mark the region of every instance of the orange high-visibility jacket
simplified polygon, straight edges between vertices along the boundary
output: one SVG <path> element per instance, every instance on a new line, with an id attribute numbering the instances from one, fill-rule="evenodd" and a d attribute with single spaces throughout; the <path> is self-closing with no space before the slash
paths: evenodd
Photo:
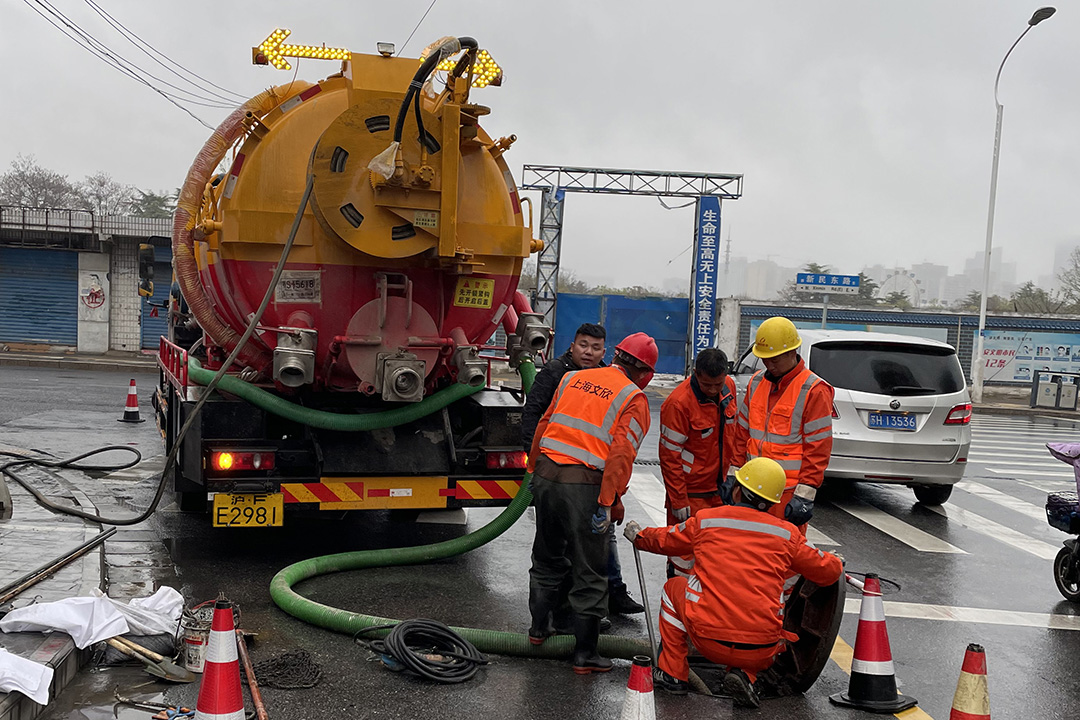
<path id="1" fill-rule="evenodd" d="M 549 407 L 537 426 L 530 459 L 541 453 L 560 465 L 578 464 L 604 471 L 598 501 L 600 505 L 610 506 L 626 491 L 637 452 L 650 426 L 648 399 L 618 366 L 610 366 L 567 373 L 562 380 Z"/>
<path id="2" fill-rule="evenodd" d="M 695 390 L 690 377 L 683 381 L 662 404 L 660 415 L 659 457 L 667 493 L 667 507 L 675 509 L 690 506 L 687 493 L 709 493 L 718 491 L 718 477 L 721 482 L 726 477 L 735 443 L 736 387 L 733 379 L 728 375 L 719 402 L 708 399 Z"/>
<path id="3" fill-rule="evenodd" d="M 765 379 L 765 371 L 760 371 L 753 376 L 739 406 L 733 462 L 741 463 L 762 456 L 777 460 L 785 470 L 787 491 L 800 484 L 815 488 L 820 487 L 831 454 L 832 444 L 832 408 L 834 392 L 832 386 L 811 372 L 800 358 L 798 365 L 776 384 Z"/>
<path id="4" fill-rule="evenodd" d="M 711 639 L 734 643 L 769 644 L 784 638 L 781 598 L 787 580 L 797 573 L 818 585 L 827 586 L 837 581 L 842 571 L 842 563 L 836 556 L 813 548 L 792 523 L 747 506 L 724 506 L 703 509 L 683 523 L 671 527 L 645 528 L 636 536 L 635 545 L 642 550 L 667 555 L 693 555 L 697 561 L 686 591 L 686 618 L 694 634 Z"/>

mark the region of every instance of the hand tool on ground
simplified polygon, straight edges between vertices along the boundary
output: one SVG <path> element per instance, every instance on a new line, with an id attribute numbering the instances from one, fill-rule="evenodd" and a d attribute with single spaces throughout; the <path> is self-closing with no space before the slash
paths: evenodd
<path id="1" fill-rule="evenodd" d="M 639 548 L 632 542 L 640 588 L 642 595 L 642 604 L 645 608 L 644 612 L 649 636 L 653 665 L 657 667 L 658 659 L 658 650 L 652 621 L 645 580 L 643 572 Z"/>
<path id="2" fill-rule="evenodd" d="M 247 651 L 244 631 L 240 629 L 236 629 L 236 637 L 239 653 L 244 671 L 246 675 L 253 702 L 258 720 L 268 720 L 268 715 L 263 702 L 261 694 L 248 652 Z"/>
<path id="3" fill-rule="evenodd" d="M 135 658 L 142 662 L 149 673 L 171 682 L 184 683 L 195 681 L 196 677 L 189 671 L 178 667 L 171 661 L 158 662 L 139 651 L 125 644 L 118 637 L 105 640 L 109 645 L 127 656 Z"/>
<path id="4" fill-rule="evenodd" d="M 161 667 L 165 669 L 174 677 L 176 682 L 193 682 L 198 678 L 190 671 L 177 665 L 174 660 L 142 646 L 127 638 L 119 635 L 116 639 L 136 651 L 157 662 Z"/>

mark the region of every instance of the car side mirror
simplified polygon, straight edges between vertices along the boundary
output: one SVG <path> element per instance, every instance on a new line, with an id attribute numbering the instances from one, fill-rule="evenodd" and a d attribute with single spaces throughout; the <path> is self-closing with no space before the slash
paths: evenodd
<path id="1" fill-rule="evenodd" d="M 139 277 L 141 281 L 152 281 L 154 277 L 155 251 L 153 244 L 144 243 L 139 245 L 138 253 L 139 271 Z M 140 292 L 142 289 L 142 283 L 140 283 Z"/>

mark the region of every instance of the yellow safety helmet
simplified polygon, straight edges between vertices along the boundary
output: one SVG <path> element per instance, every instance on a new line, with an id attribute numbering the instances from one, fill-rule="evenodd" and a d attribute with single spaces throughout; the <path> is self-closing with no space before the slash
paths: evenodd
<path id="1" fill-rule="evenodd" d="M 760 358 L 771 358 L 796 349 L 800 347 L 802 342 L 795 325 L 785 317 L 775 316 L 765 320 L 757 329 L 753 350 L 753 354 Z"/>
<path id="2" fill-rule="evenodd" d="M 779 463 L 770 458 L 758 457 L 747 462 L 734 473 L 739 484 L 755 495 L 771 503 L 777 503 L 781 500 L 786 484 L 785 472 Z"/>

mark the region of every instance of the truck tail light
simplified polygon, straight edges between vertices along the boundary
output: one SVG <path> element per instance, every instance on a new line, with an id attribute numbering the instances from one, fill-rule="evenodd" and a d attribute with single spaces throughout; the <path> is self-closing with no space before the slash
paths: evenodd
<path id="1" fill-rule="evenodd" d="M 486 468 L 492 470 L 519 469 L 525 469 L 527 465 L 527 454 L 523 451 L 508 451 L 504 452 L 499 451 L 495 452 L 488 452 L 486 455 Z"/>
<path id="2" fill-rule="evenodd" d="M 223 451 L 213 451 L 210 458 L 212 470 L 219 472 L 247 471 L 256 470 L 272 470 L 275 466 L 275 454 L 270 452 Z"/>
<path id="3" fill-rule="evenodd" d="M 953 407 L 949 412 L 944 424 L 947 425 L 964 425 L 969 424 L 972 416 L 972 403 L 965 403 Z"/>

